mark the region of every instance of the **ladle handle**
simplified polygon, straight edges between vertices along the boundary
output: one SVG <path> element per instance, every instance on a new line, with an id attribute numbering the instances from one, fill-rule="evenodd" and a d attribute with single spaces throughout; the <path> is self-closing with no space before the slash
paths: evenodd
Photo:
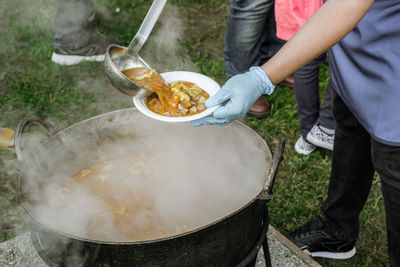
<path id="1" fill-rule="evenodd" d="M 18 125 L 16 129 L 15 136 L 15 150 L 17 157 L 18 161 L 26 162 L 26 158 L 23 153 L 21 147 L 21 139 L 25 129 L 29 124 L 34 123 L 40 124 L 44 126 L 47 129 L 49 136 L 54 134 L 56 132 L 54 129 L 53 125 L 47 121 L 44 120 L 39 117 L 35 116 L 30 116 L 32 117 L 27 117 L 21 120 Z"/>
<path id="2" fill-rule="evenodd" d="M 130 43 L 128 47 L 127 54 L 134 56 L 138 56 L 138 52 L 146 41 L 152 30 L 161 12 L 167 1 L 168 0 L 154 0 L 141 25 L 138 31 L 135 36 Z"/>

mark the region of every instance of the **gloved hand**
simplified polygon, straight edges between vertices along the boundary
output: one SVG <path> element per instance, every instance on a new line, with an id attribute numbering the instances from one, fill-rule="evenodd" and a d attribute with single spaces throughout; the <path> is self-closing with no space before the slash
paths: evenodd
<path id="1" fill-rule="evenodd" d="M 237 75 L 229 79 L 217 93 L 209 98 L 206 102 L 206 107 L 209 108 L 216 105 L 223 104 L 213 112 L 212 116 L 208 116 L 197 120 L 192 121 L 192 126 L 211 125 L 224 126 L 238 118 L 244 117 L 256 100 L 263 94 L 271 94 L 275 87 L 261 67 L 251 67 L 248 72 Z M 222 103 L 227 100 L 230 100 L 225 104 Z"/>

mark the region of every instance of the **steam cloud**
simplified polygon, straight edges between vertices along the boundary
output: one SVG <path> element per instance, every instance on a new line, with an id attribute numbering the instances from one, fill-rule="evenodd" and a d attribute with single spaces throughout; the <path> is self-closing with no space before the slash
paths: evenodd
<path id="1" fill-rule="evenodd" d="M 138 113 L 130 113 L 118 118 L 118 122 L 108 128 L 104 125 L 83 125 L 76 130 L 67 133 L 48 148 L 56 152 L 49 160 L 48 151 L 35 155 L 38 160 L 30 160 L 35 165 L 26 169 L 24 188 L 30 203 L 29 207 L 35 217 L 45 224 L 62 231 L 76 236 L 109 241 L 132 241 L 132 237 L 128 236 L 114 224 L 115 214 L 111 213 L 107 201 L 100 198 L 87 186 L 76 186 L 69 197 L 61 190 L 63 185 L 72 175 L 89 166 L 106 160 L 120 158 L 126 155 L 137 155 L 145 160 L 129 161 L 138 174 L 126 173 L 126 166 L 113 172 L 108 189 L 115 201 L 124 205 L 128 210 L 133 207 L 150 205 L 152 214 L 146 214 L 146 210 L 138 210 L 132 217 L 133 229 L 144 229 L 155 222 L 148 221 L 153 216 L 158 219 L 164 230 L 160 236 L 154 235 L 146 238 L 154 239 L 176 234 L 183 230 L 192 230 L 223 218 L 244 206 L 260 192 L 263 185 L 268 164 L 264 148 L 255 145 L 254 140 L 248 132 L 232 127 L 217 128 L 209 127 L 194 128 L 189 124 L 167 124 L 149 119 Z M 103 223 L 96 223 L 95 217 L 99 214 L 103 214 Z M 126 202 L 134 197 L 139 203 Z"/>
<path id="2" fill-rule="evenodd" d="M 179 43 L 184 35 L 184 21 L 182 20 L 183 16 L 177 8 L 167 3 L 156 25 L 158 26 L 150 36 L 142 49 L 139 53 L 152 68 L 156 69 L 159 73 L 170 71 L 181 70 L 198 72 L 198 69 L 190 59 L 186 51 L 181 47 Z"/>

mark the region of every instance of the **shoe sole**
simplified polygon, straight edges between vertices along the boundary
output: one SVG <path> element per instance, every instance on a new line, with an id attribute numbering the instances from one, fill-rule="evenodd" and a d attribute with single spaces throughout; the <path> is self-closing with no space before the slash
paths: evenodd
<path id="1" fill-rule="evenodd" d="M 268 113 L 247 113 L 248 116 L 260 119 L 265 118 L 269 116 L 270 112 L 266 112 Z"/>
<path id="2" fill-rule="evenodd" d="M 288 87 L 290 89 L 294 89 L 294 84 L 281 83 L 280 82 L 278 86 L 283 87 Z"/>
<path id="3" fill-rule="evenodd" d="M 295 151 L 299 154 L 305 155 L 309 155 L 313 152 L 314 152 L 316 148 L 313 149 L 313 150 L 306 152 L 304 151 L 306 150 L 299 149 L 296 145 L 295 147 Z"/>
<path id="4" fill-rule="evenodd" d="M 313 252 L 311 253 L 312 257 L 319 257 L 333 259 L 348 259 L 354 256 L 356 252 L 356 248 L 354 246 L 353 249 L 347 252 L 327 252 L 323 251 L 319 252 Z"/>
<path id="5" fill-rule="evenodd" d="M 297 141 L 294 147 L 295 149 L 295 151 L 299 154 L 304 155 L 308 155 L 315 151 L 316 147 L 310 151 L 308 151 L 301 149 L 297 146 Z"/>
<path id="6" fill-rule="evenodd" d="M 104 61 L 104 59 L 105 55 L 86 56 L 70 55 L 63 55 L 57 54 L 53 52 L 51 59 L 54 63 L 62 65 L 73 65 L 77 64 L 81 62 L 88 61 L 92 61 L 99 62 Z"/>
<path id="7" fill-rule="evenodd" d="M 309 134 L 307 134 L 306 139 L 309 142 L 314 145 L 322 148 L 327 149 L 332 151 L 333 149 L 333 145 L 325 144 L 327 143 L 322 142 L 313 136 Z"/>

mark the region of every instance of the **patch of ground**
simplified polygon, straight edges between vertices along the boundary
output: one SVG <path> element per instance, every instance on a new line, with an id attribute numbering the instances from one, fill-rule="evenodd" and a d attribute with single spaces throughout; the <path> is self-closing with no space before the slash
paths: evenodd
<path id="1" fill-rule="evenodd" d="M 208 4 L 197 4 L 186 8 L 182 8 L 186 16 L 184 17 L 186 21 L 185 38 L 197 44 L 200 52 L 208 54 L 211 59 L 223 60 L 223 46 L 225 34 L 226 19 L 228 14 L 229 2 L 227 1 L 223 3 L 216 3 L 212 5 Z"/>

